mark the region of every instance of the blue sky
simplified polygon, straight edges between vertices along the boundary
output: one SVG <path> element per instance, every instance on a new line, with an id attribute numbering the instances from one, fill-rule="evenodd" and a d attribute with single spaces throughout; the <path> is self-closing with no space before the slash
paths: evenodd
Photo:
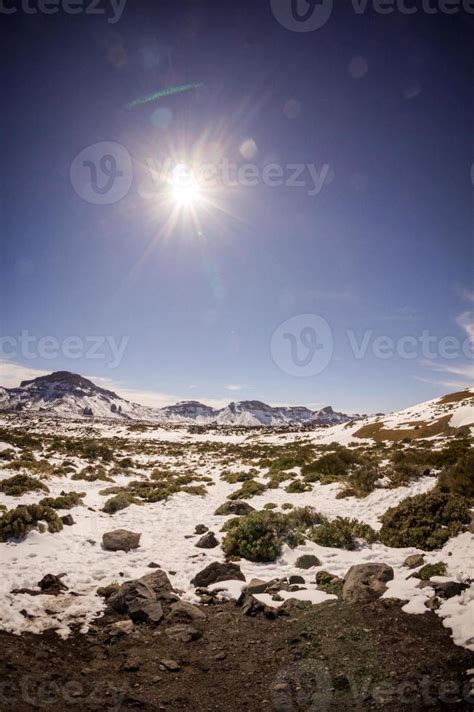
<path id="1" fill-rule="evenodd" d="M 472 99 L 468 19 L 455 16 L 354 16 L 335 13 L 328 24 L 316 32 L 294 33 L 277 24 L 268 4 L 182 3 L 127 5 L 119 22 L 110 26 L 103 17 L 12 15 L 3 20 L 10 29 L 7 50 L 21 43 L 12 65 L 2 78 L 8 98 L 2 120 L 4 127 L 1 269 L 1 330 L 4 337 L 0 382 L 9 386 L 34 373 L 65 369 L 96 378 L 134 399 L 157 404 L 193 398 L 215 403 L 254 398 L 273 403 L 332 405 L 338 409 L 363 412 L 397 409 L 470 384 L 473 374 L 471 353 L 461 346 L 473 334 L 472 149 Z M 169 184 L 157 184 L 150 175 L 149 162 L 186 163 L 193 171 L 203 164 L 219 164 L 224 158 L 239 165 L 250 163 L 260 175 L 264 167 L 276 163 L 286 180 L 301 165 L 303 186 L 228 185 L 222 176 L 191 205 L 181 206 Z M 84 148 L 108 141 L 120 143 L 132 159 L 131 185 L 122 200 L 109 204 L 88 203 L 70 177 L 71 163 Z M 322 316 L 332 332 L 332 354 L 326 367 L 314 375 L 282 366 L 279 350 L 290 346 L 290 338 L 275 347 L 272 336 L 281 324 L 297 316 L 296 347 L 304 361 L 306 315 Z M 189 83 L 202 86 L 127 109 L 126 104 L 139 96 Z M 81 355 L 72 359 L 63 341 L 71 336 L 83 341 Z M 46 336 L 58 341 L 57 355 L 47 358 L 38 341 Z M 375 340 L 381 336 L 393 340 L 393 355 L 382 358 Z M 435 355 L 428 357 L 419 342 L 423 332 L 435 340 Z M 314 196 L 308 166 L 326 179 Z M 24 331 L 36 339 L 28 356 L 18 342 Z M 119 363 L 115 363 L 108 344 L 125 345 Z M 400 356 L 400 339 L 410 337 L 410 358 Z M 357 358 L 350 343 L 367 343 L 366 353 Z M 90 347 L 94 338 L 104 341 L 94 356 Z M 449 355 L 442 337 L 452 337 Z"/>

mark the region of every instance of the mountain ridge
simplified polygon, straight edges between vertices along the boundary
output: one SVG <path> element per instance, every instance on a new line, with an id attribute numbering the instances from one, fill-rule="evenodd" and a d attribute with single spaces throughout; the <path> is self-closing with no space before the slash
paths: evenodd
<path id="1" fill-rule="evenodd" d="M 67 371 L 59 371 L 36 378 L 22 381 L 17 388 L 0 388 L 0 411 L 51 413 L 63 416 L 104 417 L 121 419 L 150 420 L 161 422 L 251 426 L 260 425 L 272 426 L 277 425 L 304 424 L 324 425 L 348 422 L 354 417 L 335 411 L 330 405 L 314 411 L 304 406 L 271 406 L 259 400 L 232 401 L 222 408 L 214 408 L 196 400 L 182 401 L 175 404 L 159 408 L 144 406 L 125 399 L 113 391 L 102 388 L 83 376 Z"/>

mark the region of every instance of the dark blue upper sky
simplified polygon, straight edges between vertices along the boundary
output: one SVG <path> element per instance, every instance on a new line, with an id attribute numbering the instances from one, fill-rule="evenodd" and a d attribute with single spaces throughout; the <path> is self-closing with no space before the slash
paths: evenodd
<path id="1" fill-rule="evenodd" d="M 469 315 L 474 293 L 472 231 L 472 49 L 473 15 L 415 15 L 338 12 L 317 32 L 292 32 L 277 22 L 268 0 L 241 2 L 128 2 L 119 20 L 112 25 L 104 15 L 28 14 L 20 11 L 1 18 L 8 63 L 3 65 L 1 331 L 8 339 L 2 350 L 5 386 L 25 373 L 65 369 L 100 378 L 144 402 L 199 398 L 211 401 L 257 398 L 274 403 L 331 404 L 340 409 L 373 411 L 397 408 L 467 385 L 473 368 L 462 342 L 474 332 Z M 169 187 L 153 180 L 148 166 L 166 160 L 198 170 L 198 164 L 251 163 L 258 172 L 271 162 L 277 164 L 285 182 L 300 164 L 302 186 L 227 185 L 222 176 L 190 206 L 182 207 Z M 88 146 L 112 141 L 124 146 L 132 161 L 131 185 L 123 199 L 107 204 L 88 203 L 70 170 L 76 156 Z M 329 325 L 332 341 L 323 343 L 318 355 L 329 355 L 324 368 L 302 366 L 309 348 L 302 331 L 313 323 L 306 315 L 320 315 Z M 198 87 L 127 108 L 135 98 L 189 83 Z M 72 359 L 63 339 L 81 338 L 83 346 Z M 127 338 L 122 357 L 114 359 L 108 344 Z M 326 178 L 317 195 L 307 166 Z M 382 356 L 378 337 L 392 338 L 393 348 Z M 44 336 L 57 340 L 59 348 L 45 352 Z M 110 337 L 93 354 L 92 337 Z M 429 353 L 420 340 L 424 331 L 432 337 Z M 282 338 L 274 334 L 280 324 L 291 318 Z M 35 337 L 26 351 L 22 332 Z M 367 345 L 364 353 L 355 354 L 354 343 Z M 453 337 L 449 354 L 441 337 Z M 291 361 L 292 338 L 299 356 Z"/>

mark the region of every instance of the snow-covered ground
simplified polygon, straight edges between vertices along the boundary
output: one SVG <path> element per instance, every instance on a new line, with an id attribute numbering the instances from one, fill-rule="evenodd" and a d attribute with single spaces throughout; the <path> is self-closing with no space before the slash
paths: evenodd
<path id="1" fill-rule="evenodd" d="M 210 562 L 224 560 L 221 546 L 205 550 L 194 547 L 198 538 L 194 533 L 196 524 L 204 524 L 222 538 L 220 530 L 226 518 L 213 513 L 239 485 L 231 485 L 219 478 L 222 470 L 230 468 L 217 460 L 200 461 L 195 455 L 190 455 L 186 466 L 197 474 L 213 477 L 204 497 L 181 492 L 165 501 L 131 506 L 111 516 L 101 511 L 106 498 L 98 493 L 110 484 L 102 481 L 91 482 L 54 477 L 47 480 L 51 496 L 58 496 L 61 491 L 84 491 L 84 506 L 75 507 L 70 511 L 76 523 L 55 534 L 32 532 L 20 543 L 0 544 L 3 574 L 0 583 L 2 597 L 1 628 L 13 632 L 33 631 L 37 633 L 54 626 L 60 635 L 67 636 L 72 624 L 79 623 L 84 631 L 104 607 L 103 599 L 96 595 L 97 587 L 134 578 L 150 572 L 149 562 L 156 562 L 168 573 L 174 587 L 187 600 L 197 600 L 190 580 Z M 318 602 L 331 597 L 315 588 L 315 573 L 323 569 L 342 577 L 354 563 L 383 562 L 393 567 L 395 576 L 384 596 L 406 600 L 404 608 L 408 613 L 423 614 L 428 610 L 423 603 L 434 594 L 432 587 L 417 589 L 418 580 L 410 577 L 414 572 L 403 566 L 403 561 L 418 550 L 389 548 L 378 543 L 355 551 L 321 547 L 309 541 L 295 549 L 284 546 L 280 559 L 270 564 L 258 564 L 241 559 L 240 566 L 247 580 L 256 577 L 269 580 L 300 572 L 305 577 L 307 590 L 290 595 Z M 315 483 L 309 492 L 290 494 L 282 488 L 269 489 L 249 501 L 258 510 L 270 501 L 278 505 L 290 501 L 295 507 L 309 505 L 330 518 L 340 515 L 359 519 L 377 529 L 379 516 L 408 496 L 428 491 L 435 485 L 436 477 L 422 477 L 409 486 L 392 489 L 379 488 L 365 498 L 336 498 L 340 485 Z M 125 425 L 95 422 L 93 431 L 102 437 L 127 437 L 136 444 L 226 442 L 232 444 L 247 442 L 285 443 L 297 440 L 346 443 L 354 428 L 341 425 L 315 433 L 294 433 L 282 435 L 191 434 L 185 430 L 156 429 L 130 433 Z M 474 649 L 474 587 L 443 603 L 437 613 L 451 630 L 455 643 Z M 447 580 L 474 579 L 474 534 L 465 533 L 449 541 L 442 550 L 425 554 L 425 563 L 444 561 L 447 565 Z M 102 534 L 118 527 L 141 533 L 140 548 L 127 553 L 106 551 L 101 548 Z M 70 590 L 61 596 L 13 594 L 12 589 L 35 587 L 46 573 L 65 574 L 63 580 Z M 14 498 L 0 493 L 0 502 L 9 508 L 38 501 L 41 497 L 35 492 Z M 297 557 L 305 553 L 316 554 L 322 566 L 303 572 L 295 567 Z M 137 457 L 142 467 L 148 456 L 156 464 L 168 462 L 166 454 Z M 237 596 L 242 584 L 236 581 L 217 585 Z M 113 484 L 126 486 L 131 476 L 117 475 Z M 69 434 L 84 432 L 83 426 L 69 423 Z M 3 468 L 0 479 L 11 477 L 15 472 Z M 52 424 L 41 423 L 36 427 L 45 432 Z M 264 594 L 262 600 L 271 605 L 278 605 Z"/>

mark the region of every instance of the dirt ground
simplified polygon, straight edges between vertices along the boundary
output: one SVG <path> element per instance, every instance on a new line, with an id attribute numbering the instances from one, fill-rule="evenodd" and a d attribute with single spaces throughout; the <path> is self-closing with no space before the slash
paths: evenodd
<path id="1" fill-rule="evenodd" d="M 387 600 L 364 605 L 354 605 L 332 600 L 317 606 L 300 606 L 288 616 L 268 619 L 262 613 L 255 617 L 247 616 L 232 602 L 204 607 L 208 619 L 202 626 L 202 638 L 186 643 L 170 640 L 164 627 L 136 626 L 131 634 L 111 638 L 109 623 L 118 620 L 117 616 L 104 616 L 86 635 L 76 634 L 65 640 L 59 639 L 53 631 L 40 636 L 0 633 L 1 657 L 0 710 L 19 712 L 44 709 L 90 711 L 138 709 L 166 711 L 219 712 L 266 711 L 287 712 L 337 710 L 465 710 L 474 709 L 474 691 L 469 699 L 469 669 L 474 669 L 474 655 L 452 643 L 449 633 L 434 614 L 408 615 L 401 611 L 399 602 Z"/>

